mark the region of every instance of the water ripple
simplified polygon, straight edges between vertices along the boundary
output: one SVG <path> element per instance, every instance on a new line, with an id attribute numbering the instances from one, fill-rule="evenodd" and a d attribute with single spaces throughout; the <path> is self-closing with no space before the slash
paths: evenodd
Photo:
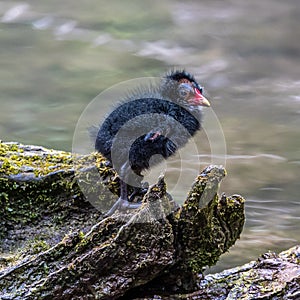
<path id="1" fill-rule="evenodd" d="M 266 158 L 281 161 L 287 161 L 287 159 L 285 157 L 273 154 L 267 153 L 260 153 L 262 154 L 250 155 L 233 155 L 227 154 L 226 156 L 222 155 L 210 155 L 206 154 L 196 155 L 194 156 L 201 158 L 212 158 L 223 159 L 225 158 L 226 160 L 245 159 L 249 159 Z"/>

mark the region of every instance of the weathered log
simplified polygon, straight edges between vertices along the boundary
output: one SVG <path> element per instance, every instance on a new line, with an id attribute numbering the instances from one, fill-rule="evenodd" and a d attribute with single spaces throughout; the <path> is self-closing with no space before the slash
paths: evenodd
<path id="1" fill-rule="evenodd" d="M 155 299 L 174 299 L 201 300 L 205 299 L 216 300 L 231 300 L 240 299 L 255 300 L 259 299 L 272 300 L 296 300 L 300 299 L 300 247 L 299 245 L 282 252 L 278 255 L 270 252 L 263 255 L 256 260 L 241 266 L 221 272 L 221 273 L 205 276 L 198 286 L 198 290 L 192 293 L 184 294 L 174 294 L 171 296 L 165 296 L 155 295 Z M 151 297 L 142 297 L 142 300 L 153 299 L 152 295 Z M 141 298 L 134 298 L 136 300 Z"/>
<path id="2" fill-rule="evenodd" d="M 108 162 L 98 153 L 82 156 L 73 155 L 67 152 L 49 150 L 42 147 L 20 145 L 16 143 L 0 143 L 0 231 L 2 255 L 0 252 L 0 299 L 115 299 L 123 296 L 128 299 L 158 295 L 175 295 L 193 292 L 200 288 L 203 293 L 207 290 L 208 296 L 212 280 L 201 275 L 206 266 L 215 264 L 221 255 L 238 239 L 244 225 L 244 200 L 241 196 L 235 195 L 229 197 L 217 195 L 219 184 L 225 174 L 225 169 L 217 166 L 209 166 L 198 176 L 182 207 L 175 206 L 166 190 L 166 186 L 162 177 L 148 190 L 139 209 L 116 213 L 108 218 L 103 214 L 115 201 L 119 192 L 119 178 Z"/>

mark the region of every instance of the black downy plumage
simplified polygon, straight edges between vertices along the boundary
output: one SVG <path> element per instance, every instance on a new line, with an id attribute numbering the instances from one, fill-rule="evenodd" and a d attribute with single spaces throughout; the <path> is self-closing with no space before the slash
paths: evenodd
<path id="1" fill-rule="evenodd" d="M 104 121 L 97 134 L 95 145 L 95 149 L 103 154 L 113 165 L 120 175 L 121 179 L 120 198 L 107 214 L 110 215 L 117 209 L 124 208 L 135 208 L 139 206 L 139 203 L 131 203 L 132 197 L 128 200 L 127 189 L 127 185 L 134 186 L 136 190 L 141 187 L 142 171 L 158 163 L 172 155 L 180 148 L 184 146 L 188 141 L 197 131 L 201 129 L 202 111 L 202 106 L 210 106 L 209 102 L 202 94 L 202 88 L 191 74 L 183 70 L 184 71 L 172 71 L 163 76 L 158 87 L 153 87 L 135 92 L 131 96 L 112 111 Z"/>

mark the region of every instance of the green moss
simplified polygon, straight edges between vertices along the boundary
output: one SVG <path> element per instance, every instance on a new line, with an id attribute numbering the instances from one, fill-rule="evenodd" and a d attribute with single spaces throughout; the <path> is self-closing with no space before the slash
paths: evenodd
<path id="1" fill-rule="evenodd" d="M 226 251 L 236 240 L 241 232 L 243 227 L 244 221 L 243 205 L 244 201 L 242 197 L 236 195 L 229 197 L 222 195 L 220 199 L 217 193 L 219 185 L 226 174 L 225 168 L 210 166 L 201 174 L 197 177 L 196 181 L 191 190 L 180 212 L 177 216 L 179 220 L 180 233 L 180 237 L 183 247 L 186 264 L 194 274 L 201 273 L 206 266 L 214 265 L 219 259 L 220 255 Z M 198 238 L 193 240 L 189 238 L 196 235 Z M 223 226 L 227 226 L 226 230 Z"/>
<path id="2" fill-rule="evenodd" d="M 43 150 L 47 150 L 41 147 L 36 149 L 33 149 L 33 151 L 26 151 L 25 147 L 19 144 L 15 143 L 6 143 L 0 142 L 0 174 L 11 175 L 19 174 L 23 172 L 28 172 L 32 171 L 36 177 L 46 175 L 52 172 L 66 168 L 70 168 L 72 165 L 73 159 L 72 155 L 68 152 L 48 150 L 48 154 L 44 155 Z M 37 154 L 33 154 L 35 150 Z"/>
<path id="3" fill-rule="evenodd" d="M 48 250 L 50 247 L 50 246 L 46 241 L 42 240 L 40 240 L 36 238 L 31 244 L 30 249 L 30 254 L 37 254 L 44 251 Z"/>
<path id="4" fill-rule="evenodd" d="M 15 143 L 6 143 L 0 142 L 0 213 L 3 221 L 0 224 L 0 238 L 5 236 L 7 229 L 7 224 L 19 224 L 24 225 L 33 222 L 37 222 L 43 214 L 48 214 L 54 211 L 63 211 L 75 201 L 82 202 L 86 201 L 86 197 L 93 197 L 95 204 L 103 202 L 109 207 L 115 200 L 114 194 L 118 194 L 119 187 L 118 178 L 114 170 L 106 165 L 106 160 L 98 153 L 94 153 L 84 156 L 73 155 L 69 152 L 50 150 L 40 147 L 35 146 L 31 147 Z M 95 172 L 84 171 L 92 168 L 96 169 Z M 103 194 L 99 191 L 106 190 L 110 191 Z"/>

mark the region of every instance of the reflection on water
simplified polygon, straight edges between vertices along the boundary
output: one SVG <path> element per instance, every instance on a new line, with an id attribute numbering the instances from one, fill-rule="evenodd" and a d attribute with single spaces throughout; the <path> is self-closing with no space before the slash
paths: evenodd
<path id="1" fill-rule="evenodd" d="M 252 1 L 247 3 L 238 1 L 152 1 L 144 14 L 146 3 L 141 1 L 105 2 L 104 6 L 97 0 L 72 2 L 68 1 L 33 1 L 18 2 L 0 1 L 0 68 L 0 137 L 4 140 L 12 140 L 42 145 L 59 149 L 71 150 L 73 134 L 77 121 L 85 107 L 102 91 L 119 82 L 138 77 L 157 76 L 173 66 L 184 67 L 195 74 L 197 78 L 205 87 L 213 109 L 221 125 L 226 143 L 226 167 L 229 173 L 220 188 L 227 193 L 239 193 L 246 197 L 246 225 L 241 238 L 236 245 L 213 270 L 235 265 L 253 258 L 267 250 L 278 251 L 299 242 L 298 229 L 300 225 L 299 182 L 300 146 L 299 130 L 300 98 L 299 62 L 300 44 L 299 18 L 300 8 L 299 1 Z M 192 145 L 188 145 L 179 156 L 152 171 L 150 175 L 157 176 L 164 169 L 170 190 L 177 200 L 182 201 L 191 182 L 201 168 L 212 162 L 224 161 L 224 153 L 212 153 L 211 145 L 218 142 L 214 136 L 204 130 L 193 141 L 197 146 L 196 154 Z M 104 115 L 113 101 L 104 99 L 99 118 Z M 206 120 L 209 125 L 209 111 Z"/>

